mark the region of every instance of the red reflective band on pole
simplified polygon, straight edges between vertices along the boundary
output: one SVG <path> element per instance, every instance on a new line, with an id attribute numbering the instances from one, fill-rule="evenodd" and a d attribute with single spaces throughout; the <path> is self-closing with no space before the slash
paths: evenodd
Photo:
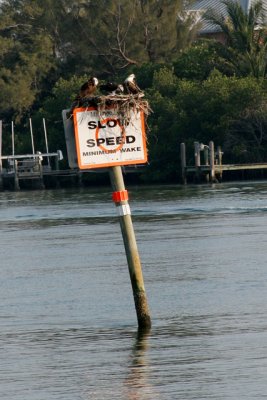
<path id="1" fill-rule="evenodd" d="M 126 190 L 121 191 L 113 192 L 112 197 L 112 199 L 115 203 L 123 201 L 127 201 L 128 199 L 128 191 Z"/>

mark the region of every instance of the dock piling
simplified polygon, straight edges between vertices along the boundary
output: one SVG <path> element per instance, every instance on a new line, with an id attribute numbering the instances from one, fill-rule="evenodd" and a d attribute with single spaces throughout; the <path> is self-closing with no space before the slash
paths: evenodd
<path id="1" fill-rule="evenodd" d="M 222 181 L 222 173 L 223 175 L 222 166 L 222 157 L 223 153 L 221 149 L 221 146 L 217 146 L 217 153 L 216 151 L 218 163 L 219 168 L 218 177 L 219 181 Z"/>
<path id="2" fill-rule="evenodd" d="M 14 189 L 15 191 L 19 191 L 20 189 L 19 183 L 18 170 L 18 162 L 17 160 L 13 160 L 14 172 Z"/>
<path id="3" fill-rule="evenodd" d="M 43 122 L 44 134 L 45 138 L 46 152 L 49 153 L 48 143 L 47 132 L 45 118 L 43 118 Z M 51 157 L 47 157 L 47 164 L 49 168 L 50 169 L 51 169 L 50 158 Z"/>
<path id="4" fill-rule="evenodd" d="M 194 142 L 194 148 L 195 166 L 195 178 L 197 183 L 201 182 L 200 181 L 200 164 L 201 166 L 200 159 L 200 147 L 199 142 Z"/>
<path id="5" fill-rule="evenodd" d="M 204 148 L 204 165 L 207 166 L 209 165 L 209 147 L 205 145 Z M 208 184 L 209 181 L 209 173 L 206 172 L 205 175 L 205 179 Z"/>
<path id="6" fill-rule="evenodd" d="M 3 175 L 2 158 L 2 120 L 0 120 L 0 191 L 4 190 L 3 189 Z"/>
<path id="7" fill-rule="evenodd" d="M 186 150 L 185 143 L 181 143 L 180 146 L 180 154 L 181 160 L 182 176 L 182 180 L 183 184 L 185 184 L 187 183 L 186 174 Z"/>
<path id="8" fill-rule="evenodd" d="M 210 182 L 212 183 L 216 181 L 215 172 L 215 162 L 214 147 L 214 143 L 215 142 L 211 141 L 209 143 L 210 164 Z"/>
<path id="9" fill-rule="evenodd" d="M 32 122 L 31 118 L 29 118 L 30 130 L 31 137 L 32 149 L 32 154 L 35 154 L 35 149 L 34 144 L 33 133 Z"/>
<path id="10" fill-rule="evenodd" d="M 41 152 L 37 152 L 38 155 L 39 153 L 38 159 L 38 163 L 39 177 L 39 181 L 38 185 L 40 189 L 45 189 L 43 173 L 43 166 L 42 164 L 43 158 L 41 154 Z"/>

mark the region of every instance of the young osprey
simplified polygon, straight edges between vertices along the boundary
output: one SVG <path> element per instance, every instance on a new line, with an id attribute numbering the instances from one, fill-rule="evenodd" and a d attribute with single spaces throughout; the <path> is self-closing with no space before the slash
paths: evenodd
<path id="1" fill-rule="evenodd" d="M 100 90 L 109 94 L 114 95 L 123 93 L 124 89 L 123 85 L 115 83 L 108 82 L 108 83 L 100 85 L 99 88 Z"/>
<path id="2" fill-rule="evenodd" d="M 125 79 L 124 83 L 125 91 L 132 94 L 137 94 L 142 92 L 140 88 L 138 86 L 136 82 L 135 75 L 136 74 L 131 74 Z"/>
<path id="3" fill-rule="evenodd" d="M 98 80 L 96 77 L 92 77 L 88 79 L 88 81 L 83 84 L 80 89 L 79 93 L 79 97 L 81 98 L 88 97 L 92 97 L 94 94 L 96 90 L 98 84 Z"/>

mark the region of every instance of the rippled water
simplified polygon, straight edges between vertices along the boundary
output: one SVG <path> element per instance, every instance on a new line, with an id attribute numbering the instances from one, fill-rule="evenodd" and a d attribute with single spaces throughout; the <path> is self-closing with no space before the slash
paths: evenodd
<path id="1" fill-rule="evenodd" d="M 208 186 L 173 186 L 129 187 L 131 207 L 153 324 L 151 332 L 142 335 L 137 333 L 137 324 L 125 255 L 115 208 L 111 202 L 111 189 L 91 189 L 0 193 L 1 280 L 0 285 L 0 400 L 29 400 L 124 399 L 128 400 L 180 399 L 259 399 L 267 397 L 267 292 L 266 288 L 267 210 L 267 183 L 246 182 Z"/>

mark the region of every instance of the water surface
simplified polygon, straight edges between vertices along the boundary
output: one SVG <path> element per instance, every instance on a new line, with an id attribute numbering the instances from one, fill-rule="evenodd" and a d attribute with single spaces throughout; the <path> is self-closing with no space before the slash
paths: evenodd
<path id="1" fill-rule="evenodd" d="M 181 187 L 177 186 L 129 187 L 130 202 L 153 324 L 151 332 L 141 335 L 137 331 L 137 325 L 126 259 L 115 207 L 111 202 L 111 188 L 71 190 L 6 192 L 0 193 L 1 250 L 0 313 L 0 398 L 4 400 L 29 400 L 124 399 L 129 400 L 186 399 L 259 399 L 267 397 L 267 301 L 266 278 L 267 218 L 267 182 L 243 183 Z"/>

